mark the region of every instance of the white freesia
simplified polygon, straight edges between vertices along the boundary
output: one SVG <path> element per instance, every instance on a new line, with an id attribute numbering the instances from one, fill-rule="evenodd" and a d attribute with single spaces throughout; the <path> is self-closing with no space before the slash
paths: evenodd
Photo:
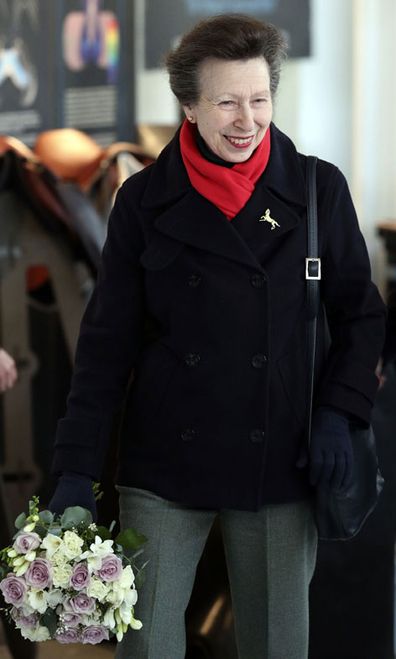
<path id="1" fill-rule="evenodd" d="M 44 626 L 38 626 L 34 629 L 23 627 L 21 629 L 21 635 L 25 638 L 33 642 L 41 642 L 46 641 L 50 639 L 50 634 L 48 628 Z"/>
<path id="2" fill-rule="evenodd" d="M 47 594 L 45 591 L 32 588 L 27 595 L 27 600 L 29 605 L 36 611 L 42 614 L 47 610 L 48 606 L 47 598 Z"/>
<path id="3" fill-rule="evenodd" d="M 83 560 L 87 559 L 88 566 L 91 572 L 95 570 L 99 570 L 101 566 L 103 557 L 111 553 L 114 553 L 113 547 L 113 540 L 107 540 L 103 541 L 99 536 L 95 536 L 95 542 L 90 545 L 90 550 L 87 551 L 81 554 L 80 559 Z"/>
<path id="4" fill-rule="evenodd" d="M 50 560 L 62 543 L 62 539 L 58 536 L 51 533 L 49 533 L 43 540 L 41 544 L 41 548 L 46 550 L 46 558 Z"/>
<path id="5" fill-rule="evenodd" d="M 127 625 L 131 623 L 133 616 L 131 607 L 125 602 L 123 602 L 119 608 L 119 612 L 121 620 Z"/>
<path id="6" fill-rule="evenodd" d="M 114 553 L 113 546 L 113 540 L 108 539 L 103 541 L 99 536 L 95 536 L 95 542 L 90 545 L 90 550 L 93 555 L 100 556 L 102 557 L 110 553 Z M 84 558 L 84 553 L 81 557 Z"/>
<path id="7" fill-rule="evenodd" d="M 105 613 L 104 616 L 103 620 L 103 624 L 111 630 L 115 628 L 116 624 L 115 618 L 114 615 L 114 608 L 108 608 Z"/>
<path id="8" fill-rule="evenodd" d="M 124 593 L 124 602 L 129 606 L 133 607 L 136 603 L 138 598 L 138 594 L 136 589 L 132 589 L 134 590 L 129 590 Z"/>
<path id="9" fill-rule="evenodd" d="M 33 531 L 36 525 L 35 522 L 32 522 L 23 527 L 23 531 L 27 533 L 29 533 Z"/>
<path id="10" fill-rule="evenodd" d="M 34 550 L 32 550 L 25 554 L 25 560 L 31 562 L 36 559 L 36 551 Z"/>
<path id="11" fill-rule="evenodd" d="M 133 617 L 130 623 L 130 627 L 135 630 L 139 630 L 141 629 L 143 625 L 141 621 Z"/>
<path id="12" fill-rule="evenodd" d="M 16 568 L 14 568 L 14 572 L 17 577 L 23 576 L 30 566 L 30 562 L 26 561 L 22 564 L 22 565 Z"/>
<path id="13" fill-rule="evenodd" d="M 127 565 L 123 570 L 119 580 L 118 582 L 121 587 L 126 589 L 131 587 L 134 583 L 135 577 L 131 566 Z"/>
<path id="14" fill-rule="evenodd" d="M 68 564 L 62 565 L 55 565 L 53 568 L 53 585 L 56 587 L 65 588 L 68 586 L 73 570 L 72 566 Z"/>
<path id="15" fill-rule="evenodd" d="M 71 531 L 65 531 L 63 536 L 63 540 L 62 545 L 59 551 L 65 555 L 69 559 L 73 559 L 78 557 L 81 553 L 81 549 L 84 543 L 83 539 L 78 536 L 75 532 Z"/>

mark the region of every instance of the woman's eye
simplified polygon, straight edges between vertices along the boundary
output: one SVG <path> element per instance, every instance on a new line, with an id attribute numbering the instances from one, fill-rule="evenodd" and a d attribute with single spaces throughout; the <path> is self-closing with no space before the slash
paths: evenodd
<path id="1" fill-rule="evenodd" d="M 235 106 L 235 102 L 231 100 L 220 101 L 219 105 L 223 107 L 233 107 Z"/>
<path id="2" fill-rule="evenodd" d="M 264 98 L 253 99 L 253 104 L 257 105 L 261 105 L 267 102 L 268 99 Z"/>

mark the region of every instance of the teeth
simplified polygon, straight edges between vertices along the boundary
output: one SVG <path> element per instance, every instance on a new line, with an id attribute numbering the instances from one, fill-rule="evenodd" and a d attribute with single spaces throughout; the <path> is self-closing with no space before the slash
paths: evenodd
<path id="1" fill-rule="evenodd" d="M 239 145 L 244 145 L 249 143 L 252 141 L 252 137 L 241 139 L 243 138 L 236 138 L 228 137 L 228 140 L 233 143 Z"/>

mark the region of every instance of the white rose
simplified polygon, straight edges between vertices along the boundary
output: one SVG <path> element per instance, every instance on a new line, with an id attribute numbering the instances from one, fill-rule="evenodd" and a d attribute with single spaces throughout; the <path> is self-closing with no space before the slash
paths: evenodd
<path id="1" fill-rule="evenodd" d="M 62 565 L 55 565 L 53 568 L 53 585 L 56 587 L 65 588 L 69 585 L 69 581 L 72 573 L 72 567 L 67 564 Z"/>
<path id="2" fill-rule="evenodd" d="M 40 547 L 46 550 L 46 558 L 51 559 L 53 555 L 58 549 L 62 543 L 62 541 L 60 537 L 53 534 L 49 533 L 43 540 Z"/>
<path id="3" fill-rule="evenodd" d="M 48 606 L 47 599 L 47 593 L 42 590 L 30 589 L 27 594 L 27 600 L 29 605 L 36 611 L 40 613 L 45 613 Z"/>
<path id="4" fill-rule="evenodd" d="M 110 587 L 106 584 L 98 579 L 92 578 L 88 586 L 86 591 L 89 597 L 93 597 L 97 599 L 101 602 L 104 601 L 109 591 Z"/>
<path id="5" fill-rule="evenodd" d="M 67 558 L 72 559 L 78 557 L 81 553 L 81 549 L 84 543 L 83 539 L 78 536 L 75 532 L 71 531 L 66 531 L 63 536 L 62 551 Z"/>
<path id="6" fill-rule="evenodd" d="M 69 560 L 63 551 L 63 545 L 61 545 L 58 550 L 54 553 L 51 559 L 53 564 L 57 566 L 63 566 L 69 563 Z"/>
<path id="7" fill-rule="evenodd" d="M 50 639 L 50 634 L 48 630 L 45 626 L 38 625 L 35 629 L 21 627 L 20 631 L 22 636 L 27 639 L 33 642 L 41 642 L 46 641 Z"/>

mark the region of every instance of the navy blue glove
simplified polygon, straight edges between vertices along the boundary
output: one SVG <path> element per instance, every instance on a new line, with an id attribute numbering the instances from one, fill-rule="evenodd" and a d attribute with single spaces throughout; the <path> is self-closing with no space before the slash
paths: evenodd
<path id="1" fill-rule="evenodd" d="M 52 498 L 47 508 L 52 512 L 62 514 L 67 507 L 74 506 L 80 506 L 87 509 L 91 512 L 94 521 L 97 521 L 97 510 L 96 503 L 92 487 L 92 481 L 90 477 L 80 474 L 72 472 L 65 472 L 60 477 L 56 488 Z"/>
<path id="2" fill-rule="evenodd" d="M 309 469 L 310 483 L 315 486 L 324 485 L 333 490 L 342 490 L 348 487 L 351 483 L 353 467 L 353 453 L 349 428 L 349 419 L 331 408 L 321 407 L 314 412 L 312 422 Z"/>

